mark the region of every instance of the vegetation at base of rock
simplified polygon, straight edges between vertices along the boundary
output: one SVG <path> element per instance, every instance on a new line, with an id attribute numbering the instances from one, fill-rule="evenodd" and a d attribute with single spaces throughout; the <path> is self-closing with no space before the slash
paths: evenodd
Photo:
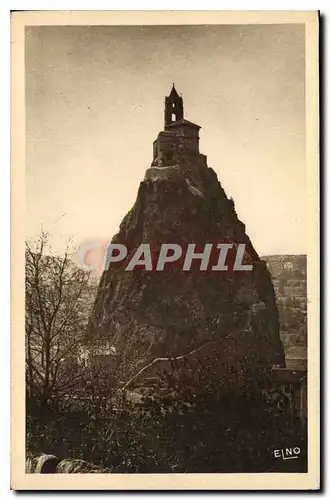
<path id="1" fill-rule="evenodd" d="M 47 236 L 43 235 L 34 251 L 28 248 L 26 263 L 28 267 L 27 278 L 26 324 L 27 328 L 26 401 L 27 408 L 26 445 L 28 453 L 54 455 L 62 461 L 68 458 L 87 462 L 64 462 L 66 472 L 77 472 L 80 466 L 94 472 L 196 472 L 306 472 L 306 430 L 300 421 L 290 418 L 287 412 L 280 412 L 274 404 L 264 399 L 261 390 L 268 375 L 267 369 L 257 370 L 258 358 L 252 355 L 258 342 L 257 334 L 264 327 L 262 311 L 245 314 L 246 305 L 232 295 L 231 277 L 226 278 L 221 316 L 212 320 L 212 312 L 217 300 L 216 295 L 210 297 L 203 310 L 206 316 L 199 320 L 198 300 L 195 305 L 195 314 L 190 316 L 190 328 L 182 331 L 183 344 L 180 348 L 180 362 L 174 359 L 177 353 L 171 347 L 171 327 L 180 317 L 182 299 L 178 300 L 175 312 L 168 303 L 168 313 L 163 320 L 163 327 L 169 343 L 166 347 L 167 359 L 142 372 L 144 377 L 135 376 L 149 363 L 137 349 L 130 349 L 134 356 L 118 356 L 119 365 L 104 364 L 98 355 L 92 363 L 85 364 L 77 361 L 77 351 L 91 348 L 90 336 L 86 336 L 90 308 L 94 297 L 86 276 L 77 271 L 68 258 L 52 258 L 45 252 Z M 131 320 L 121 332 L 122 339 L 130 348 L 139 337 L 143 352 L 143 339 L 148 333 L 148 325 L 137 325 Z M 298 445 L 303 451 L 299 460 L 274 462 L 273 449 Z M 146 288 L 142 303 L 151 306 L 156 298 Z M 193 330 L 199 333 L 192 344 L 188 334 Z M 165 277 L 160 287 L 170 286 L 170 277 Z M 167 297 L 163 295 L 163 308 L 167 308 Z M 37 354 L 32 355 L 32 346 Z"/>
<path id="2" fill-rule="evenodd" d="M 52 453 L 61 459 L 68 458 L 81 459 L 109 469 L 113 472 L 147 473 L 172 472 L 302 472 L 306 470 L 306 435 L 299 422 L 289 419 L 287 415 L 265 400 L 260 389 L 267 375 L 266 371 L 255 373 L 247 366 L 231 372 L 219 382 L 216 359 L 207 358 L 207 364 L 186 361 L 183 366 L 172 365 L 160 375 L 161 381 L 153 396 L 142 397 L 139 403 L 134 403 L 130 393 L 119 393 L 115 396 L 107 375 L 110 396 L 103 400 L 103 404 L 96 405 L 87 390 L 82 398 L 73 401 L 63 409 L 61 401 L 54 399 L 50 401 L 47 407 L 40 407 L 36 401 L 28 401 L 27 446 L 30 452 Z M 274 460 L 273 449 L 297 445 L 304 451 L 298 460 L 284 462 Z M 92 389 L 97 392 L 97 385 Z"/>

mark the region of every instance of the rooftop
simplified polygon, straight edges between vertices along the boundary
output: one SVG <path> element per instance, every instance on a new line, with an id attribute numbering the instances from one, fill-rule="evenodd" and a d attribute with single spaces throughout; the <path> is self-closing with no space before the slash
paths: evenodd
<path id="1" fill-rule="evenodd" d="M 192 127 L 194 127 L 199 129 L 202 128 L 198 125 L 190 121 L 185 119 L 181 119 L 181 120 L 176 121 L 166 126 L 166 128 L 173 128 L 179 126 L 186 125 Z"/>
<path id="2" fill-rule="evenodd" d="M 287 349 L 285 354 L 287 359 L 307 359 L 307 348 L 306 346 L 302 346 L 296 345 L 297 346 L 293 346 Z"/>
<path id="3" fill-rule="evenodd" d="M 271 374 L 273 382 L 282 383 L 296 383 L 301 381 L 307 377 L 307 371 L 305 370 L 291 370 L 287 368 L 273 368 Z"/>

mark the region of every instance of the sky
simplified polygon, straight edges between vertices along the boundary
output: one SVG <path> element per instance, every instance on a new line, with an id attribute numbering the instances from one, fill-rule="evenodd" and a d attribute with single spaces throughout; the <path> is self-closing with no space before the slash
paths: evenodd
<path id="1" fill-rule="evenodd" d="M 26 28 L 25 62 L 26 75 L 26 237 L 35 239 L 42 228 L 50 233 L 53 248 L 60 253 L 69 238 L 77 246 L 89 241 L 110 240 L 118 230 L 120 222 L 135 202 L 139 184 L 152 160 L 152 143 L 163 126 L 164 98 L 169 94 L 173 81 L 184 100 L 185 118 L 201 125 L 200 152 L 207 155 L 209 167 L 213 168 L 228 196 L 233 197 L 238 215 L 259 255 L 306 253 L 305 100 L 305 51 L 304 24 L 280 25 L 124 26 L 36 26 Z"/>

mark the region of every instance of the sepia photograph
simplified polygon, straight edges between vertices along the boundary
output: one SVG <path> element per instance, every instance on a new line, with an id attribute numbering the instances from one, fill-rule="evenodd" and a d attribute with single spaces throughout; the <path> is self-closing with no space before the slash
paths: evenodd
<path id="1" fill-rule="evenodd" d="M 12 328 L 12 419 L 17 423 L 12 432 L 12 476 L 14 489 L 317 489 L 319 485 L 319 382 L 318 73 L 318 12 L 14 12 L 12 19 Z M 69 475 L 80 474 L 78 482 Z"/>

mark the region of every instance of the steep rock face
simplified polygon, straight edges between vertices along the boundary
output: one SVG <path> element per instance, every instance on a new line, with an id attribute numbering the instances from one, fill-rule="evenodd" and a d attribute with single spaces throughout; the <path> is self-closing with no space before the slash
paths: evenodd
<path id="1" fill-rule="evenodd" d="M 284 365 L 284 354 L 279 335 L 278 315 L 272 282 L 265 264 L 259 257 L 245 231 L 245 226 L 237 217 L 233 200 L 227 197 L 213 170 L 206 165 L 206 156 L 200 155 L 167 167 L 152 167 L 147 170 L 144 181 L 140 185 L 134 206 L 124 218 L 112 242 L 125 244 L 129 249 L 135 249 L 142 243 L 149 243 L 152 249 L 159 249 L 163 242 L 203 245 L 207 242 L 220 242 L 226 240 L 245 244 L 253 266 L 253 272 L 237 273 L 216 272 L 204 273 L 194 268 L 188 273 L 172 266 L 163 272 L 149 272 L 139 269 L 129 272 L 122 267 L 111 268 L 102 274 L 89 330 L 92 338 L 108 338 L 119 354 L 121 361 L 127 364 L 133 361 L 135 366 L 145 366 L 156 357 L 175 357 L 198 349 L 199 356 L 203 357 L 203 349 L 221 354 L 229 363 L 238 366 L 242 361 L 259 366 Z"/>

